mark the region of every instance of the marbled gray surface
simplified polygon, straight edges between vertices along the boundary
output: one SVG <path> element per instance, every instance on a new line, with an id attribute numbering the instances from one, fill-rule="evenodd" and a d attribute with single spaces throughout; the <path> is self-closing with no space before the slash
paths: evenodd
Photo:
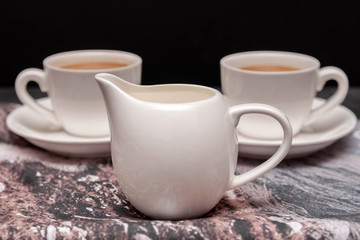
<path id="1" fill-rule="evenodd" d="M 5 125 L 6 115 L 19 105 L 2 103 L 0 110 L 0 239 L 114 239 L 290 239 L 360 239 L 360 123 L 353 133 L 330 146 L 308 157 L 285 160 L 277 167 L 262 177 L 243 186 L 227 192 L 217 206 L 201 218 L 178 221 L 161 221 L 149 219 L 141 214 L 129 203 L 116 182 L 110 159 L 106 158 L 86 159 L 61 157 L 38 148 L 8 131 Z M 259 160 L 240 158 L 237 171 L 242 172 L 260 163 Z"/>

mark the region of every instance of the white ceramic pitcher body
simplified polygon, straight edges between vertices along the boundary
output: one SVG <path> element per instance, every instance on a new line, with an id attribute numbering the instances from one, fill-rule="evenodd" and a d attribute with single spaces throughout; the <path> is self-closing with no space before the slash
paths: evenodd
<path id="1" fill-rule="evenodd" d="M 211 210 L 219 201 L 227 190 L 253 180 L 262 175 L 277 165 L 286 155 L 290 148 L 292 137 L 291 127 L 285 116 L 275 108 L 258 104 L 250 104 L 235 106 L 229 110 L 221 93 L 213 89 L 195 85 L 176 84 L 147 86 L 134 85 L 109 74 L 98 74 L 96 77 L 104 96 L 107 109 L 111 133 L 111 152 L 113 164 L 121 189 L 135 208 L 150 217 L 160 219 L 181 219 L 199 216 Z M 239 176 L 235 175 L 238 152 L 237 138 L 235 129 L 241 115 L 252 112 L 267 114 L 277 119 L 284 128 L 284 141 L 276 154 L 271 158 L 257 167 Z"/>

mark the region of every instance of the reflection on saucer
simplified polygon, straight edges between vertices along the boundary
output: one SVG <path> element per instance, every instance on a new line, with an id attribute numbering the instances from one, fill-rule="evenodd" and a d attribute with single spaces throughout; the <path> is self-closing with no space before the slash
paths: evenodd
<path id="1" fill-rule="evenodd" d="M 313 153 L 330 145 L 336 141 L 352 132 L 356 126 L 357 120 L 356 115 L 344 106 L 339 106 L 323 116 L 315 122 L 308 126 L 295 136 L 294 135 L 292 146 L 286 158 L 291 158 L 302 157 Z M 273 155 L 280 145 L 280 140 L 273 140 L 275 141 L 250 138 L 242 135 L 238 131 L 239 151 L 239 156 L 264 159 Z M 319 105 L 325 100 L 317 98 L 314 103 L 314 107 Z"/>
<path id="2" fill-rule="evenodd" d="M 26 106 L 22 105 L 10 113 L 7 118 L 6 123 L 9 129 L 16 134 L 24 138 L 28 141 L 37 146 L 44 149 L 61 155 L 75 157 L 99 157 L 110 156 L 110 136 L 98 138 L 89 138 L 73 136 L 54 126 L 48 121 L 37 114 Z M 43 98 L 36 101 L 46 107 L 51 108 L 51 103 L 49 98 Z"/>

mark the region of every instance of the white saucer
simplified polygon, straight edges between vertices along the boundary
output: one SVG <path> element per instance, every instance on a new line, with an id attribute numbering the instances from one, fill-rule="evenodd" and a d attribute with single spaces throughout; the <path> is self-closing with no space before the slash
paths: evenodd
<path id="1" fill-rule="evenodd" d="M 55 127 L 48 121 L 29 108 L 23 105 L 11 112 L 6 119 L 6 123 L 9 129 L 16 134 L 24 138 L 28 141 L 37 146 L 44 149 L 61 155 L 75 157 L 99 157 L 110 156 L 110 136 L 98 138 L 87 138 L 74 136 L 67 133 L 61 129 Z M 52 108 L 50 99 L 46 98 L 38 99 L 39 103 L 49 108 Z"/>
<path id="2" fill-rule="evenodd" d="M 286 158 L 294 158 L 306 156 L 326 147 L 353 131 L 357 123 L 357 118 L 353 112 L 343 106 L 338 106 L 338 107 L 324 115 L 317 121 L 307 127 L 293 138 L 292 146 Z M 238 132 L 239 150 L 239 156 L 264 159 L 269 157 L 275 153 L 280 144 L 280 140 L 267 140 L 255 139 L 244 136 Z M 314 102 L 314 107 L 321 105 L 321 103 L 325 100 L 318 98 Z"/>
<path id="3" fill-rule="evenodd" d="M 110 156 L 110 137 L 92 138 L 84 138 L 71 135 L 58 128 L 54 127 L 51 123 L 37 114 L 26 106 L 20 106 L 9 114 L 6 121 L 7 126 L 11 131 L 27 140 L 37 146 L 44 149 L 61 155 L 75 157 L 97 157 Z M 353 131 L 356 126 L 357 120 L 356 116 L 350 110 L 343 106 L 339 106 L 327 114 L 294 137 L 292 146 L 286 158 L 294 158 L 308 155 L 326 147 Z M 278 148 L 281 141 L 275 140 L 273 141 L 249 138 L 238 133 L 239 149 L 239 156 L 255 158 L 269 158 Z M 51 109 L 51 101 L 47 98 L 38 99 L 38 102 Z M 314 107 L 321 104 L 324 100 L 319 98 L 315 100 Z"/>

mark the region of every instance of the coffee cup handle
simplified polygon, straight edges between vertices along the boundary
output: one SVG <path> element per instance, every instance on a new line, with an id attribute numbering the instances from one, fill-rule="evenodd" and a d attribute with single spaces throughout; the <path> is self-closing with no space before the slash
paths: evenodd
<path id="1" fill-rule="evenodd" d="M 240 120 L 241 116 L 246 114 L 253 113 L 258 113 L 268 115 L 278 121 L 283 129 L 284 135 L 282 142 L 280 146 L 276 152 L 267 160 L 261 164 L 246 172 L 239 175 L 234 175 L 229 184 L 229 190 L 254 180 L 259 177 L 263 175 L 267 172 L 272 169 L 280 163 L 285 157 L 289 151 L 291 146 L 292 140 L 292 128 L 289 121 L 285 115 L 285 114 L 276 108 L 268 105 L 262 104 L 243 104 L 241 105 L 236 105 L 229 108 L 230 113 L 234 120 L 235 126 L 237 126 Z"/>
<path id="2" fill-rule="evenodd" d="M 324 114 L 328 112 L 342 103 L 346 96 L 348 91 L 349 86 L 348 79 L 345 73 L 340 69 L 336 67 L 328 66 L 329 67 L 324 67 L 320 69 L 318 76 L 316 88 L 317 92 L 321 91 L 325 85 L 326 82 L 330 80 L 335 80 L 338 86 L 336 92 L 321 105 L 311 111 L 309 117 L 304 125 L 307 126 L 315 121 Z"/>
<path id="3" fill-rule="evenodd" d="M 32 81 L 36 82 L 39 86 L 42 92 L 48 92 L 48 86 L 45 78 L 45 74 L 43 70 L 35 68 L 30 68 L 24 70 L 18 74 L 15 83 L 15 89 L 17 96 L 22 103 L 31 109 L 35 111 L 45 117 L 55 125 L 60 126 L 60 124 L 53 111 L 43 106 L 36 102 L 34 98 L 28 93 L 27 88 L 28 83 Z"/>

